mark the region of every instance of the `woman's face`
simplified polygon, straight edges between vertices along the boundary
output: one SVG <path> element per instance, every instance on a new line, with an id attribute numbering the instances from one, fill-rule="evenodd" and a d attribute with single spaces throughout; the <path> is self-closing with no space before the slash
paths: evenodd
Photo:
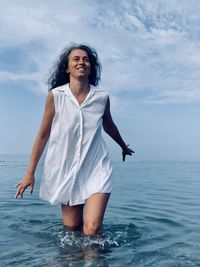
<path id="1" fill-rule="evenodd" d="M 68 58 L 68 66 L 67 73 L 69 73 L 71 79 L 72 78 L 87 78 L 87 80 L 90 73 L 91 67 L 91 66 L 89 58 L 87 52 L 83 51 L 85 50 L 78 49 L 74 49 L 69 55 Z"/>

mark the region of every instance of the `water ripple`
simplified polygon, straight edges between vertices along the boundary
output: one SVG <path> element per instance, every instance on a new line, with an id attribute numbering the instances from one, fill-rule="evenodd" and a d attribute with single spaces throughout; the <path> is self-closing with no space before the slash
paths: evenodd
<path id="1" fill-rule="evenodd" d="M 12 158 L 10 162 L 7 157 L 2 157 L 0 164 L 0 185 L 1 189 L 0 200 L 0 228 L 2 232 L 0 246 L 1 253 L 0 266 L 29 266 L 38 267 L 45 266 L 59 267 L 70 266 L 77 267 L 92 266 L 97 267 L 109 266 L 120 267 L 124 265 L 142 267 L 200 266 L 200 258 L 199 254 L 200 248 L 200 214 L 199 210 L 200 202 L 199 190 L 200 182 L 199 176 L 200 170 L 200 163 L 154 163 L 150 162 L 134 163 L 115 163 L 115 184 L 106 213 L 102 235 L 97 237 L 86 237 L 80 232 L 66 231 L 63 226 L 59 206 L 52 207 L 38 198 L 41 165 L 36 176 L 36 181 L 34 195 L 25 194 L 23 199 L 16 200 L 14 196 L 15 190 L 14 185 L 25 172 L 27 161 Z"/>
<path id="2" fill-rule="evenodd" d="M 95 237 L 88 237 L 81 234 L 80 232 L 64 231 L 59 232 L 57 237 L 57 241 L 60 247 L 69 249 L 69 247 L 75 248 L 78 249 L 84 249 L 89 247 L 95 248 L 93 247 L 98 248 L 104 250 L 114 247 L 118 247 L 122 245 L 123 244 L 129 244 L 132 240 L 136 240 L 140 235 L 136 230 L 136 226 L 133 224 L 126 225 L 121 224 L 117 225 L 104 225 L 103 230 L 103 234 L 99 236 Z"/>

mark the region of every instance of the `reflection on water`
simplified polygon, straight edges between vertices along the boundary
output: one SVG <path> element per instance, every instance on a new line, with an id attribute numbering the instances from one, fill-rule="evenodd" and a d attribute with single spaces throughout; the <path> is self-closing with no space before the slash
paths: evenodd
<path id="1" fill-rule="evenodd" d="M 60 258 L 62 262 L 68 263 L 75 264 L 79 266 L 106 266 L 104 267 L 109 266 L 109 262 L 106 259 L 103 253 L 97 248 L 89 248 L 89 247 L 79 251 L 68 253 L 70 252 L 66 250 L 62 250 L 60 253 Z"/>

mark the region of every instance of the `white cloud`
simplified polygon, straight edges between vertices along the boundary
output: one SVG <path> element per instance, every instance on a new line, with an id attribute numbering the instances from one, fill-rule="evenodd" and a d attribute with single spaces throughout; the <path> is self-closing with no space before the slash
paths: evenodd
<path id="1" fill-rule="evenodd" d="M 45 82 L 42 81 L 42 78 L 40 74 L 36 72 L 34 73 L 24 73 L 18 74 L 10 72 L 4 71 L 0 71 L 0 83 L 10 82 L 19 83 L 23 85 L 26 85 L 26 89 L 35 93 L 35 94 L 39 94 L 43 93 L 43 94 L 47 91 L 46 89 Z M 40 88 L 40 90 L 36 90 L 36 88 Z"/>
<path id="2" fill-rule="evenodd" d="M 38 79 L 38 90 L 45 91 L 41 84 L 45 80 L 52 63 L 56 58 L 62 48 L 71 41 L 80 42 L 86 42 L 94 46 L 98 51 L 103 63 L 103 77 L 102 86 L 114 89 L 110 91 L 115 100 L 123 90 L 147 92 L 146 101 L 167 103 L 194 102 L 200 101 L 198 92 L 200 81 L 200 42 L 199 38 L 200 26 L 200 5 L 195 1 L 177 0 L 159 1 L 116 1 L 92 1 L 88 0 L 84 2 L 80 1 L 61 1 L 57 2 L 44 0 L 39 2 L 29 1 L 1 2 L 0 7 L 2 11 L 0 18 L 1 28 L 0 32 L 1 38 L 1 49 L 5 51 L 9 47 L 22 47 L 30 49 L 28 55 L 24 60 L 35 62 L 38 67 L 34 73 L 11 73 L 1 72 L 0 81 L 14 79 L 19 82 L 23 80 L 32 81 Z M 41 44 L 41 49 L 32 52 L 30 44 Z M 141 100 L 145 100 L 145 94 Z"/>
<path id="3" fill-rule="evenodd" d="M 26 81 L 30 80 L 33 81 L 37 79 L 38 79 L 38 77 L 35 73 L 29 74 L 31 73 L 27 74 L 18 74 L 10 72 L 5 71 L 1 71 L 0 74 L 0 80 L 1 82 L 10 81 Z"/>
<path id="4" fill-rule="evenodd" d="M 159 92 L 159 93 L 154 95 L 151 97 L 147 98 L 144 102 L 148 103 L 167 104 L 175 104 L 179 103 L 180 104 L 187 103 L 191 103 L 191 102 L 195 103 L 199 103 L 200 101 L 200 93 L 199 89 L 186 89 L 188 90 L 183 89 L 181 90 L 167 90 L 169 91 L 165 90 L 164 92 Z"/>

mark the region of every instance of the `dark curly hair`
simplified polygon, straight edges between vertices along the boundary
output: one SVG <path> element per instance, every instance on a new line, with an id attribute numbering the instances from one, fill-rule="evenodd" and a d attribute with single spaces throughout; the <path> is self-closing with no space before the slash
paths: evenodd
<path id="1" fill-rule="evenodd" d="M 86 45 L 82 44 L 73 44 L 68 47 L 65 48 L 62 52 L 57 63 L 54 68 L 54 70 L 48 80 L 48 84 L 49 90 L 50 90 L 56 87 L 69 83 L 70 79 L 69 80 L 69 75 L 66 71 L 68 67 L 68 62 L 69 58 L 68 57 L 71 52 L 76 49 L 80 49 L 85 51 L 88 55 L 91 66 L 91 70 L 88 79 L 89 77 L 89 84 L 96 86 L 97 86 L 100 80 L 101 72 L 101 65 L 98 58 L 97 52 L 92 48 Z"/>

